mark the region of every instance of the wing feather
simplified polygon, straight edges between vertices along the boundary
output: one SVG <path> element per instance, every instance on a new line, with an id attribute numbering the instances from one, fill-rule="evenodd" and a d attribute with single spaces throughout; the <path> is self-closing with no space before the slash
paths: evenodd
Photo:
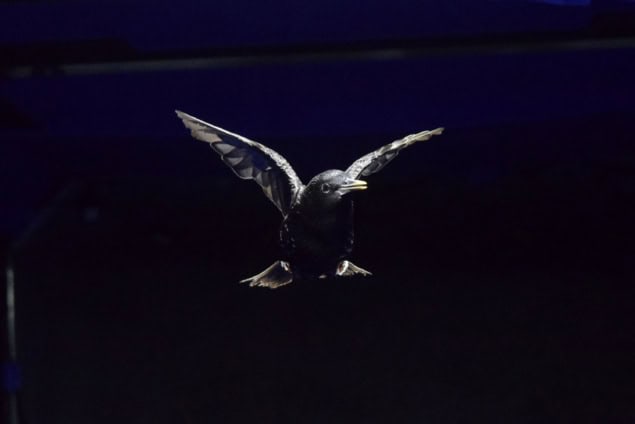
<path id="1" fill-rule="evenodd" d="M 192 136 L 196 139 L 207 142 L 221 157 L 224 163 L 228 165 L 237 176 L 242 179 L 253 179 L 258 183 L 267 197 L 276 205 L 283 215 L 287 214 L 291 205 L 291 202 L 304 186 L 289 163 L 279 154 L 273 150 L 261 144 L 213 125 L 180 111 L 176 111 L 177 115 L 191 132 Z"/>
<path id="2" fill-rule="evenodd" d="M 372 152 L 365 155 L 353 163 L 346 171 L 350 177 L 356 179 L 360 177 L 370 175 L 379 171 L 398 155 L 401 150 L 419 141 L 425 141 L 429 139 L 433 136 L 442 134 L 444 128 L 438 128 L 430 131 L 423 131 L 415 134 L 409 135 L 401 139 L 388 144 Z"/>

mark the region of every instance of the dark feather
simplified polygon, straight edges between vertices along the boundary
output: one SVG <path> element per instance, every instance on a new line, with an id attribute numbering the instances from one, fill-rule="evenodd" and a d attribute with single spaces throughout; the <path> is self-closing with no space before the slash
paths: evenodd
<path id="1" fill-rule="evenodd" d="M 361 177 L 370 175 L 379 171 L 398 155 L 399 151 L 419 141 L 425 141 L 435 135 L 439 135 L 443 132 L 444 128 L 439 128 L 429 131 L 424 131 L 404 137 L 404 138 L 388 144 L 362 157 L 354 162 L 345 172 L 352 178 L 356 179 Z"/>
<path id="2" fill-rule="evenodd" d="M 294 198 L 304 186 L 288 162 L 279 154 L 273 150 L 261 144 L 208 123 L 180 111 L 175 112 L 196 139 L 207 142 L 221 157 L 224 163 L 228 165 L 239 178 L 255 180 L 261 187 L 266 196 L 276 205 L 283 215 L 287 214 Z"/>

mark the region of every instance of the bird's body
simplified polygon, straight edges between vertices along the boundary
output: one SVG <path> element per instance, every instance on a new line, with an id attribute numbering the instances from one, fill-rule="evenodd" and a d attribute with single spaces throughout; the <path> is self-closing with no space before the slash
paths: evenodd
<path id="1" fill-rule="evenodd" d="M 308 278 L 316 278 L 335 275 L 339 263 L 349 257 L 352 253 L 354 240 L 353 221 L 353 200 L 348 196 L 335 204 L 330 205 L 320 201 L 320 197 L 315 195 L 305 189 L 300 195 L 298 200 L 291 207 L 289 214 L 283 219 L 280 232 L 280 240 L 286 262 L 293 264 L 294 273 L 299 277 Z"/>
<path id="2" fill-rule="evenodd" d="M 287 161 L 276 152 L 256 142 L 207 123 L 177 110 L 179 116 L 195 138 L 209 143 L 227 165 L 242 179 L 254 179 L 262 188 L 264 193 L 281 211 L 283 219 L 280 229 L 280 242 L 284 257 L 261 273 L 242 281 L 254 286 L 262 286 L 274 288 L 291 283 L 295 279 L 311 279 L 335 276 L 370 275 L 370 273 L 349 261 L 353 248 L 354 237 L 353 222 L 353 201 L 351 193 L 366 189 L 367 183 L 357 178 L 372 174 L 380 170 L 404 148 L 418 141 L 428 140 L 431 136 L 443 133 L 443 128 L 417 133 L 391 143 L 358 159 L 346 170 L 329 170 L 316 175 L 305 187 Z"/>

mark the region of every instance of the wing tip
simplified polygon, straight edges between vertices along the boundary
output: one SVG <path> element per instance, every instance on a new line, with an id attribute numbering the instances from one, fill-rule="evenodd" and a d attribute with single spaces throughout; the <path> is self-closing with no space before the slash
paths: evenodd
<path id="1" fill-rule="evenodd" d="M 412 145 L 413 143 L 426 141 L 430 139 L 436 135 L 440 135 L 444 132 L 445 128 L 443 127 L 439 127 L 432 130 L 425 130 L 408 136 L 401 140 L 397 141 L 397 143 L 405 143 L 406 147 Z"/>
<path id="2" fill-rule="evenodd" d="M 185 119 L 191 117 L 191 116 L 186 113 L 181 111 L 177 109 L 175 109 L 175 112 L 177 116 L 181 119 Z"/>

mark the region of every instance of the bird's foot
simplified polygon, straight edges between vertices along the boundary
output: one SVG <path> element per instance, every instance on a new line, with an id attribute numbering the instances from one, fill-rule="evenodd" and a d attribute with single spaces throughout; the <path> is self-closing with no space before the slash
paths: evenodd
<path id="1" fill-rule="evenodd" d="M 362 268 L 357 266 L 350 261 L 344 260 L 339 263 L 336 270 L 336 276 L 351 276 L 356 275 L 369 276 L 373 273 Z"/>
<path id="2" fill-rule="evenodd" d="M 250 287 L 258 286 L 261 287 L 266 287 L 273 289 L 289 284 L 293 281 L 293 275 L 291 271 L 289 263 L 282 261 L 277 261 L 261 273 L 241 281 L 239 283 L 249 283 Z"/>

